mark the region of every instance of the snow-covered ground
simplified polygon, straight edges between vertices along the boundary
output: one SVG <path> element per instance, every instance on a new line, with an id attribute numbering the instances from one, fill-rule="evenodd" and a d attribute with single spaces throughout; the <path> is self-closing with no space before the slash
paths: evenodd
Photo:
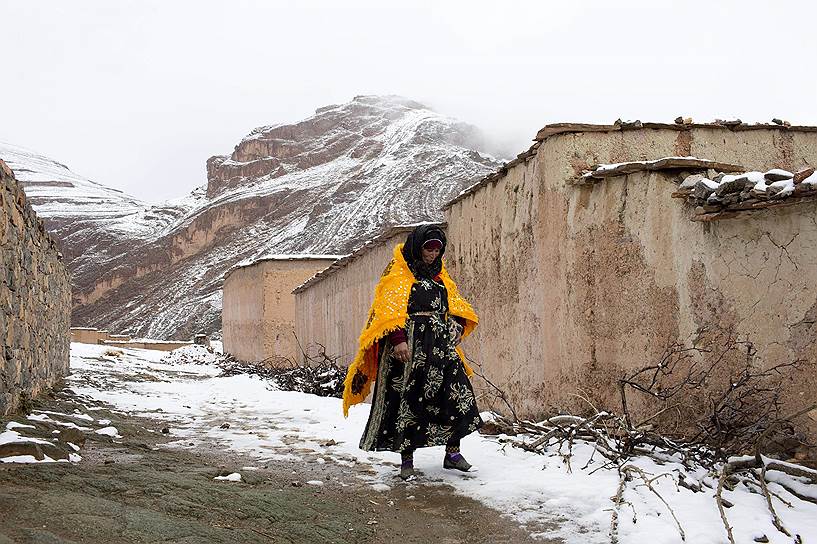
<path id="1" fill-rule="evenodd" d="M 348 419 L 343 419 L 340 400 L 272 389 L 264 379 L 246 375 L 223 377 L 212 356 L 202 364 L 173 363 L 180 357 L 168 357 L 166 352 L 127 349 L 117 356 L 107 347 L 72 343 L 70 387 L 79 395 L 108 403 L 113 409 L 167 421 L 171 436 L 179 437 L 172 447 L 194 448 L 201 442 L 218 443 L 225 448 L 257 457 L 260 462 L 299 458 L 307 462 L 370 466 L 365 483 L 382 492 L 399 485 L 449 485 L 456 491 L 502 511 L 536 535 L 543 527 L 556 527 L 538 535 L 584 543 L 610 542 L 609 531 L 619 477 L 617 470 L 601 469 L 602 459 L 591 459 L 592 448 L 577 443 L 569 470 L 556 451 L 547 457 L 516 448 L 498 438 L 473 434 L 462 441 L 463 452 L 479 471 L 465 474 L 441 469 L 442 447 L 418 450 L 414 462 L 423 475 L 415 482 L 404 484 L 395 477 L 397 454 L 363 452 L 357 445 L 368 415 L 368 405 L 354 406 Z M 654 478 L 652 486 L 671 506 L 688 542 L 720 544 L 728 541 L 711 489 L 696 493 L 676 484 L 677 474 L 682 471 L 688 480 L 714 484 L 704 473 L 687 472 L 680 463 L 672 461 L 659 465 L 647 458 L 631 462 Z M 627 485 L 619 515 L 619 542 L 679 543 L 683 541 L 670 509 L 651 491 L 636 479 Z M 773 543 L 793 542 L 774 528 L 763 497 L 741 484 L 733 491 L 724 491 L 724 497 L 735 505 L 726 511 L 737 542 L 752 542 L 763 534 Z M 769 488 L 792 506 L 776 499 L 775 507 L 785 526 L 800 534 L 806 543 L 817 536 L 817 506 L 796 498 L 776 483 Z M 335 482 L 311 482 L 315 485 L 340 485 Z M 227 479 L 239 482 L 240 476 L 231 474 Z"/>

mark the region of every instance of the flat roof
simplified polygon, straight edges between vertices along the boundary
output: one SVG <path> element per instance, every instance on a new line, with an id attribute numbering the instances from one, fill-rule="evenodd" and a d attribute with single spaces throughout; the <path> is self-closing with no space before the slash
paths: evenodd
<path id="1" fill-rule="evenodd" d="M 279 254 L 277 255 L 270 255 L 247 262 L 242 261 L 228 269 L 224 274 L 224 280 L 230 274 L 236 270 L 250 267 L 264 262 L 273 261 L 322 261 L 320 260 L 334 261 L 345 256 L 345 255 L 304 254 Z"/>
<path id="2" fill-rule="evenodd" d="M 790 125 L 782 121 L 778 123 L 757 123 L 751 124 L 745 123 L 738 119 L 734 120 L 717 120 L 707 123 L 683 122 L 680 118 L 673 123 L 667 123 L 632 121 L 619 121 L 612 125 L 604 124 L 574 123 L 556 123 L 546 125 L 538 131 L 534 140 L 541 142 L 557 134 L 588 132 L 606 132 L 649 129 L 665 129 L 683 131 L 694 129 L 721 129 L 735 131 L 741 131 L 767 129 L 774 129 L 786 131 L 817 132 L 817 126 Z"/>
<path id="3" fill-rule="evenodd" d="M 496 172 L 490 174 L 464 190 L 455 197 L 444 204 L 442 208 L 444 210 L 474 193 L 483 187 L 504 177 L 510 169 L 521 163 L 527 162 L 535 155 L 542 142 L 556 135 L 590 132 L 610 132 L 655 129 L 682 131 L 688 131 L 694 129 L 719 129 L 733 131 L 745 131 L 769 129 L 794 132 L 817 132 L 817 126 L 797 125 L 792 125 L 784 121 L 777 120 L 771 123 L 757 123 L 751 124 L 745 123 L 738 119 L 734 120 L 717 120 L 707 123 L 699 123 L 689 122 L 679 117 L 674 123 L 663 123 L 619 120 L 612 124 L 572 123 L 568 122 L 548 124 L 538 131 L 534 140 L 534 144 L 526 151 L 521 153 L 514 159 L 500 167 Z"/>
<path id="4" fill-rule="evenodd" d="M 350 254 L 338 259 L 327 268 L 318 272 L 292 291 L 293 294 L 302 292 L 344 268 L 354 261 L 368 253 L 373 249 L 381 245 L 393 237 L 400 234 L 409 232 L 420 225 L 426 224 L 438 226 L 444 228 L 448 225 L 444 222 L 421 222 L 418 223 L 388 227 L 375 237 L 365 243 Z"/>

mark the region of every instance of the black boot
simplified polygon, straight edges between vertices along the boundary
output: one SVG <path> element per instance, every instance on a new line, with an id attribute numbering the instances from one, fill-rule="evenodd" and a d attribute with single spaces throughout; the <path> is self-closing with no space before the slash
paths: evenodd
<path id="1" fill-rule="evenodd" d="M 470 471 L 472 465 L 468 463 L 459 451 L 451 453 L 446 451 L 443 463 L 443 469 L 454 469 L 466 472 Z"/>
<path id="2" fill-rule="evenodd" d="M 406 480 L 413 479 L 416 475 L 413 464 L 413 452 L 412 451 L 408 452 L 401 452 L 401 466 L 399 475 L 401 479 Z"/>

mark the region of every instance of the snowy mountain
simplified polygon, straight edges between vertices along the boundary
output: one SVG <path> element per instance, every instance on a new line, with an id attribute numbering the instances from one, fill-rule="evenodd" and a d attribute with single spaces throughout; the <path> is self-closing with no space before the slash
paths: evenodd
<path id="1" fill-rule="evenodd" d="M 135 198 L 77 175 L 64 165 L 27 149 L 0 142 L 0 156 L 13 170 L 17 179 L 25 189 L 28 201 L 37 207 L 38 216 L 43 219 L 54 216 L 81 216 L 90 214 L 96 217 L 108 217 L 115 218 L 127 216 L 144 208 L 144 204 Z"/>
<path id="2" fill-rule="evenodd" d="M 477 179 L 496 169 L 500 163 L 478 149 L 485 149 L 476 128 L 432 111 L 421 104 L 399 97 L 360 96 L 345 104 L 319 108 L 313 116 L 295 124 L 260 127 L 249 133 L 229 155 L 211 157 L 207 162 L 208 184 L 194 190 L 189 197 L 155 207 L 82 178 L 56 162 L 9 146 L 0 146 L 0 155 L 21 179 L 36 211 L 60 241 L 74 277 L 74 325 L 107 327 L 114 331 L 161 338 L 187 338 L 196 331 L 220 331 L 222 273 L 238 262 L 281 253 L 314 253 L 341 254 L 349 252 L 390 225 L 442 219 L 441 205 Z"/>
<path id="3" fill-rule="evenodd" d="M 29 201 L 50 232 L 58 239 L 67 263 L 75 276 L 86 266 L 91 274 L 107 261 L 126 251 L 135 240 L 149 240 L 155 238 L 161 231 L 174 223 L 183 214 L 194 206 L 195 200 L 189 198 L 157 207 L 122 192 L 89 180 L 71 171 L 67 166 L 27 149 L 0 142 L 0 158 L 7 163 L 24 189 Z"/>

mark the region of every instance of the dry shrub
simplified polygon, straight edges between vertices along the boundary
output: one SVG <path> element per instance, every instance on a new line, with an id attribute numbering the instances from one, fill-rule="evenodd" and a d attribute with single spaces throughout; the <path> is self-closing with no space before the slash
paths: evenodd
<path id="1" fill-rule="evenodd" d="M 703 444 L 725 456 L 754 452 L 757 437 L 772 428 L 765 436 L 764 450 L 771 453 L 790 451 L 804 444 L 805 436 L 797 430 L 796 422 L 788 420 L 788 413 L 798 408 L 785 400 L 792 384 L 814 368 L 814 362 L 798 359 L 767 365 L 760 359 L 752 343 L 727 334 L 708 335 L 706 345 L 688 345 L 673 343 L 667 347 L 659 361 L 626 374 L 619 382 L 623 414 L 628 425 L 635 429 L 648 425 L 664 435 L 685 443 Z M 637 408 L 633 410 L 633 397 L 638 398 Z"/>

